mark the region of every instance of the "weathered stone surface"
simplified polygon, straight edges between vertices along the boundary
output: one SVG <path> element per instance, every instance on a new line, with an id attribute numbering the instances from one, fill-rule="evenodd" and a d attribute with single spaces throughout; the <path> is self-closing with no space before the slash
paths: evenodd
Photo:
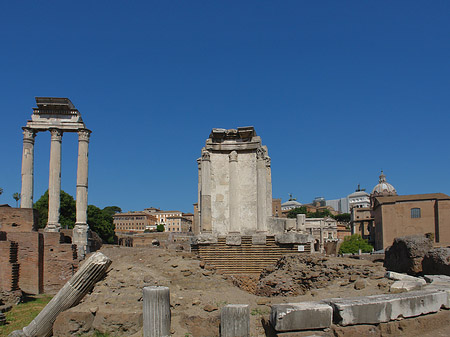
<path id="1" fill-rule="evenodd" d="M 256 235 L 252 235 L 252 244 L 255 245 L 265 245 L 266 243 L 266 235 L 254 234 Z"/>
<path id="2" fill-rule="evenodd" d="M 221 337 L 250 337 L 250 314 L 249 305 L 239 304 L 232 304 L 224 306 L 221 310 Z"/>
<path id="3" fill-rule="evenodd" d="M 226 236 L 226 244 L 232 246 L 240 246 L 241 244 L 241 236 L 239 235 L 230 235 Z"/>
<path id="4" fill-rule="evenodd" d="M 420 283 L 421 285 L 425 285 L 426 283 L 426 281 L 424 279 L 412 276 L 405 274 L 389 271 L 387 271 L 385 276 L 390 279 L 398 281 L 408 281 Z"/>
<path id="5" fill-rule="evenodd" d="M 216 235 L 210 234 L 199 234 L 193 238 L 193 244 L 213 244 L 218 242 L 218 239 Z"/>
<path id="6" fill-rule="evenodd" d="M 406 280 L 407 281 L 395 281 L 390 287 L 390 291 L 393 292 L 398 292 L 407 291 L 418 290 L 422 289 L 422 288 L 426 282 L 424 284 L 423 282 Z"/>
<path id="7" fill-rule="evenodd" d="M 277 243 L 286 244 L 304 243 L 308 243 L 313 241 L 313 238 L 308 234 L 302 234 L 293 232 L 289 232 L 287 233 L 279 234 L 275 235 L 275 239 Z"/>
<path id="8" fill-rule="evenodd" d="M 319 302 L 303 302 L 301 303 L 279 304 L 272 306 L 270 316 L 270 322 L 276 331 L 282 331 L 307 330 L 314 329 L 329 328 L 332 323 L 333 308 L 328 304 Z"/>
<path id="9" fill-rule="evenodd" d="M 427 274 L 437 274 L 446 275 L 450 276 L 450 248 L 435 248 L 426 253 L 424 257 L 422 262 L 423 272 Z"/>
<path id="10" fill-rule="evenodd" d="M 439 311 L 440 308 L 448 303 L 448 296 L 445 292 L 439 291 L 424 291 L 426 290 L 398 294 L 380 295 L 343 299 L 331 299 L 325 302 L 332 304 L 334 311 L 334 322 L 342 325 L 363 324 L 375 324 L 392 320 L 402 317 L 412 317 Z"/>
<path id="11" fill-rule="evenodd" d="M 392 271 L 414 275 L 422 272 L 422 261 L 426 253 L 433 248 L 431 240 L 422 235 L 413 235 L 411 236 L 407 236 L 395 238 L 392 246 L 386 249 L 384 265 L 389 271 Z"/>
<path id="12" fill-rule="evenodd" d="M 449 285 L 450 287 L 450 276 L 442 275 L 424 275 L 424 280 L 425 278 L 426 282 L 433 284 L 442 284 Z"/>

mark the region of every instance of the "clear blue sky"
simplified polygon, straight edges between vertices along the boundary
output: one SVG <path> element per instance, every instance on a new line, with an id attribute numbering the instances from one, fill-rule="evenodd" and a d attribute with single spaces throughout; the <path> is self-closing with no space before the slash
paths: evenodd
<path id="1" fill-rule="evenodd" d="M 359 183 L 370 191 L 376 183 L 381 168 L 400 194 L 450 192 L 449 146 L 450 108 L 450 1 L 358 1 L 2 1 L 0 5 L 0 72 L 1 128 L 0 185 L 4 190 L 0 203 L 15 204 L 12 194 L 21 190 L 22 127 L 31 116 L 35 96 L 69 97 L 80 111 L 87 126 L 93 131 L 90 144 L 89 203 L 99 206 L 117 205 L 124 210 L 139 210 L 151 206 L 190 212 L 197 195 L 197 159 L 211 129 L 253 125 L 272 157 L 273 197 L 287 199 L 290 192 L 305 204 L 318 195 L 330 199 L 347 196 Z M 47 188 L 50 141 L 50 133 L 38 133 L 35 149 L 35 202 Z M 77 141 L 75 134 L 65 134 L 63 138 L 62 189 L 75 196 Z"/>

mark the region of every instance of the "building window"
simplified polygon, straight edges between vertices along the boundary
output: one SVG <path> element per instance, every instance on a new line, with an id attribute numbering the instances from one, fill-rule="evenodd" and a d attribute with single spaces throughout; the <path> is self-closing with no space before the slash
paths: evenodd
<path id="1" fill-rule="evenodd" d="M 412 208 L 411 211 L 411 218 L 421 218 L 421 209 L 419 208 Z"/>

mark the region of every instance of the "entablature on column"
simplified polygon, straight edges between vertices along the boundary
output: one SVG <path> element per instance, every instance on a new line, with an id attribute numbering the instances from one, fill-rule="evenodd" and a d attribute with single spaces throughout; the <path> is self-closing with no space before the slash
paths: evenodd
<path id="1" fill-rule="evenodd" d="M 26 123 L 26 128 L 32 129 L 36 132 L 41 131 L 46 131 L 55 128 L 62 130 L 64 132 L 77 132 L 86 128 L 79 112 L 68 98 L 44 97 L 36 97 L 37 107 L 33 108 L 33 113 L 30 120 Z"/>

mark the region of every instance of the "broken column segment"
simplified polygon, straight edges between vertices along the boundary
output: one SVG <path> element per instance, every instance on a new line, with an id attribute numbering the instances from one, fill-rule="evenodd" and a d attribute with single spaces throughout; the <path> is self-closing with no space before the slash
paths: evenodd
<path id="1" fill-rule="evenodd" d="M 221 330 L 221 337 L 250 337 L 250 316 L 249 305 L 239 304 L 231 304 L 223 307 L 221 311 L 221 321 L 220 326 Z"/>
<path id="2" fill-rule="evenodd" d="M 144 337 L 168 337 L 171 335 L 170 330 L 171 323 L 170 302 L 170 291 L 168 287 L 155 286 L 151 287 L 143 287 L 143 332 Z"/>
<path id="3" fill-rule="evenodd" d="M 96 252 L 87 259 L 81 267 L 44 308 L 32 322 L 21 330 L 17 330 L 8 335 L 11 337 L 47 337 L 52 335 L 52 330 L 53 324 L 59 313 L 72 307 L 79 303 L 81 300 L 103 276 L 112 262 L 109 258 L 100 252 Z"/>

